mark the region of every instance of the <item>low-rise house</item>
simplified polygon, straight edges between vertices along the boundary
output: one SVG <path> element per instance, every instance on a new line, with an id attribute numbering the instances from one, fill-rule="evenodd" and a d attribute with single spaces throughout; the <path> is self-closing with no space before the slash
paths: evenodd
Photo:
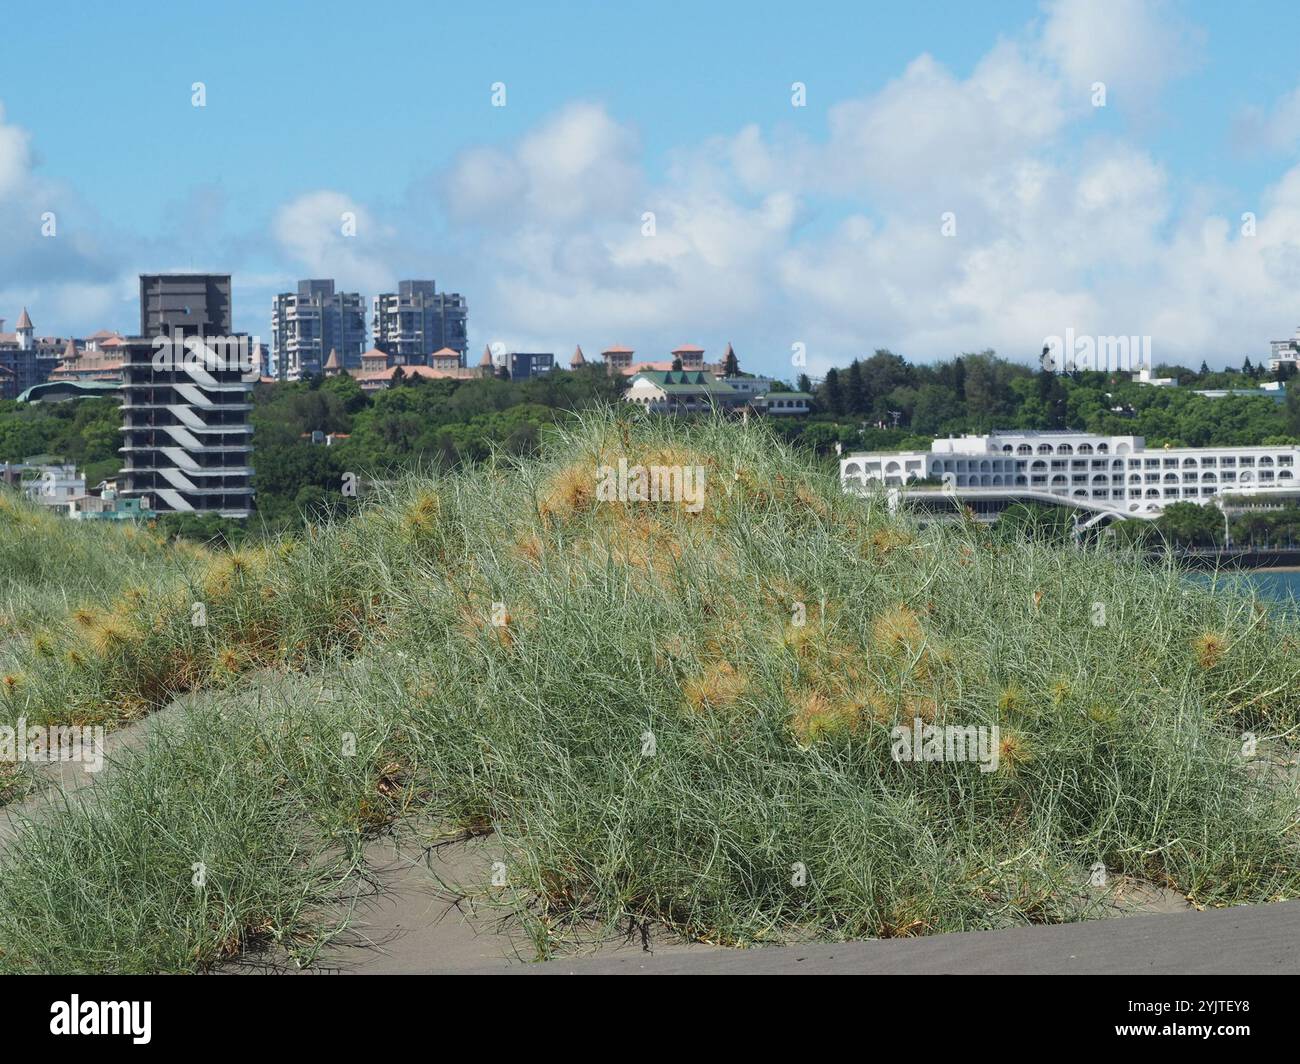
<path id="1" fill-rule="evenodd" d="M 121 497 L 115 488 L 103 486 L 100 495 L 84 495 L 71 500 L 69 504 L 69 515 L 73 520 L 114 521 L 148 519 L 155 517 L 156 513 L 151 507 L 151 498 L 147 495 L 128 497 Z"/>
<path id="2" fill-rule="evenodd" d="M 757 397 L 752 403 L 755 409 L 769 416 L 786 416 L 805 415 L 810 412 L 809 397 L 806 393 L 785 391 L 770 391 Z"/>
<path id="3" fill-rule="evenodd" d="M 22 469 L 27 475 L 23 482 L 23 492 L 29 499 L 42 505 L 66 509 L 74 498 L 86 495 L 86 482 L 83 475 L 78 474 L 75 464 L 27 464 Z"/>
<path id="4" fill-rule="evenodd" d="M 437 369 L 431 366 L 421 365 L 399 365 L 375 372 L 362 372 L 354 375 L 364 393 L 372 393 L 388 389 L 393 386 L 395 380 L 419 378 L 432 380 L 441 379 L 469 380 L 492 375 L 493 367 L 490 363 L 485 367 L 472 368 L 460 367 L 453 369 Z"/>
<path id="5" fill-rule="evenodd" d="M 712 409 L 727 410 L 736 409 L 747 404 L 748 396 L 730 384 L 702 371 L 643 371 L 635 374 L 624 396 L 625 400 L 636 404 L 646 411 L 677 414 L 700 412 Z"/>

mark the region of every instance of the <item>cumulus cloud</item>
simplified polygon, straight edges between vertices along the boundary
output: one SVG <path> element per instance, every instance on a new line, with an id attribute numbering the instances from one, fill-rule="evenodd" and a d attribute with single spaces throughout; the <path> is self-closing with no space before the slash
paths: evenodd
<path id="1" fill-rule="evenodd" d="M 4 107 L 0 103 L 0 198 L 12 196 L 27 182 L 31 163 L 29 143 L 30 135 L 27 131 L 15 125 L 6 123 Z"/>
<path id="2" fill-rule="evenodd" d="M 1271 108 L 1254 107 L 1245 109 L 1238 117 L 1234 130 L 1235 138 L 1239 146 L 1247 149 L 1283 153 L 1294 151 L 1300 143 L 1300 87 L 1282 96 Z"/>
<path id="3" fill-rule="evenodd" d="M 31 147 L 32 133 L 6 120 L 4 108 L 0 103 L 0 241 L 0 317 L 7 318 L 11 329 L 22 306 L 28 306 L 37 329 L 53 334 L 70 332 L 69 319 L 83 325 L 93 315 L 102 314 L 116 299 L 119 269 L 115 259 L 93 238 L 89 214 L 69 188 L 39 176 Z"/>
<path id="4" fill-rule="evenodd" d="M 1106 81 L 1110 108 L 1144 119 L 1169 81 L 1194 66 L 1198 33 L 1161 0 L 1058 1 L 1018 37 L 998 40 L 965 77 L 921 54 L 878 92 L 830 105 L 822 139 L 750 125 L 676 150 L 657 181 L 638 161 L 635 134 L 596 104 L 575 105 L 543 123 L 516 145 L 464 153 L 444 184 L 455 221 L 483 232 L 476 313 L 511 334 L 565 346 L 640 339 L 650 357 L 687 338 L 719 347 L 729 339 L 768 370 L 787 373 L 790 344 L 806 343 L 813 372 L 883 345 L 923 359 L 992 346 L 1008 356 L 1033 359 L 1046 336 L 1063 332 L 1151 333 L 1158 358 L 1240 357 L 1242 346 L 1262 347 L 1293 288 L 1300 241 L 1292 174 L 1269 194 L 1253 237 L 1241 234 L 1237 216 L 1214 216 L 1192 195 L 1177 214 L 1171 176 L 1147 148 L 1120 135 L 1095 134 L 1089 92 L 1093 81 Z M 641 231 L 641 209 L 655 211 L 654 236 Z"/>
<path id="5" fill-rule="evenodd" d="M 1098 123 L 1086 89 L 1105 80 L 1111 114 L 1149 116 L 1166 84 L 1196 62 L 1197 36 L 1162 0 L 1057 1 L 1018 34 L 995 41 L 967 73 L 954 72 L 930 54 L 918 56 L 875 93 L 832 102 L 824 114 L 770 128 L 755 121 L 647 160 L 637 130 L 598 102 L 580 101 L 560 109 L 510 143 L 466 148 L 445 171 L 413 188 L 406 204 L 362 204 L 340 190 L 314 190 L 285 203 L 270 221 L 271 253 L 256 263 L 264 277 L 327 276 L 368 294 L 388 289 L 398 277 L 432 277 L 469 297 L 471 339 L 558 352 L 625 342 L 650 359 L 683 342 L 700 342 L 714 355 L 733 340 L 745 366 L 788 375 L 791 344 L 805 344 L 813 373 L 883 346 L 921 360 L 989 347 L 1031 361 L 1049 334 L 1150 334 L 1157 359 L 1193 361 L 1259 357 L 1268 338 L 1290 333 L 1300 272 L 1300 167 L 1285 174 L 1255 204 L 1223 206 L 1210 191 L 1183 187 L 1125 122 Z M 1 212 L 21 196 L 30 211 L 31 162 L 27 136 L 0 122 Z M 1265 112 L 1276 144 L 1300 135 L 1300 93 Z M 198 191 L 200 222 L 219 216 L 220 196 Z M 1253 234 L 1242 227 L 1241 211 L 1256 210 Z M 355 218 L 356 236 L 343 232 L 348 213 Z"/>
<path id="6" fill-rule="evenodd" d="M 301 195 L 281 207 L 272 221 L 271 233 L 282 255 L 299 271 L 314 277 L 337 277 L 372 292 L 390 287 L 393 279 L 393 267 L 388 253 L 394 249 L 396 231 L 390 226 L 379 222 L 370 211 L 345 194 L 331 190 L 319 190 Z"/>
<path id="7" fill-rule="evenodd" d="M 1100 82 L 1106 85 L 1108 105 L 1125 105 L 1142 111 L 1152 106 L 1164 86 L 1196 65 L 1204 39 L 1199 30 L 1185 21 L 1169 0 L 1053 0 L 1043 6 L 1047 14 L 1041 37 L 1042 52 L 1059 68 L 1065 92 L 1079 107 L 1090 97 L 1092 84 Z"/>
<path id="8" fill-rule="evenodd" d="M 535 222 L 558 226 L 604 218 L 632 208 L 640 185 L 637 141 L 632 131 L 616 122 L 602 106 L 581 101 L 568 106 L 521 139 L 514 150 L 476 149 L 463 153 L 447 177 L 444 188 L 448 206 L 455 220 L 506 223 Z"/>

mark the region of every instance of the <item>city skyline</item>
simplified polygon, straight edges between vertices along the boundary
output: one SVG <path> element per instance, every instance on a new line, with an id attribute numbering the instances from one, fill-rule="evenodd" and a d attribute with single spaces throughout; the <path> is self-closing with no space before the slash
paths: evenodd
<path id="1" fill-rule="evenodd" d="M 389 17 L 357 22 L 343 4 L 313 4 L 314 19 L 242 5 L 128 21 L 120 13 L 17 6 L 0 109 L 0 315 L 27 307 L 43 332 L 83 336 L 103 327 L 129 332 L 139 272 L 216 270 L 234 275 L 235 328 L 270 339 L 270 300 L 305 278 L 334 278 L 341 292 L 390 293 L 402 278 L 432 277 L 471 305 L 468 346 L 556 352 L 619 343 L 656 352 L 688 339 L 716 352 L 733 341 L 755 370 L 789 376 L 791 346 L 803 343 L 812 375 L 883 346 L 924 362 L 990 346 L 1009 359 L 1032 361 L 1048 334 L 1151 335 L 1154 361 L 1237 365 L 1293 332 L 1300 316 L 1293 294 L 1300 265 L 1300 94 L 1285 51 L 1298 16 L 1281 4 L 1255 4 L 1246 20 L 1206 3 L 1062 2 L 971 10 L 940 3 L 922 26 L 887 11 L 829 3 L 808 14 L 773 5 L 710 8 L 575 5 L 562 34 L 547 13 L 509 4 L 489 12 L 382 5 Z M 125 46 L 149 60 L 89 90 L 49 81 L 48 20 L 60 25 L 59 54 L 83 70 Z M 301 54 L 329 56 L 333 70 L 309 77 L 310 93 L 274 59 L 288 38 Z M 175 42 L 192 37 L 237 60 L 218 64 Z M 385 42 L 394 51 L 381 65 L 369 59 Z"/>

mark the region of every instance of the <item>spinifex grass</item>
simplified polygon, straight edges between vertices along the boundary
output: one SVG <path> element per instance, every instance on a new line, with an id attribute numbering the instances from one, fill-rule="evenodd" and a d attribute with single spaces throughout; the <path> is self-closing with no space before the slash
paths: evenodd
<path id="1" fill-rule="evenodd" d="M 310 957 L 316 943 L 340 918 L 335 891 L 357 864 L 356 842 L 391 815 L 392 806 L 375 775 L 375 756 L 388 738 L 377 716 L 361 723 L 321 698 L 318 686 L 260 680 L 245 691 L 187 701 L 151 731 L 147 747 L 127 755 L 95 785 L 48 807 L 39 805 L 5 848 L 0 883 L 0 971 L 199 971 L 255 947 L 274 946 L 278 956 Z M 322 839 L 340 841 L 325 855 Z"/>
<path id="2" fill-rule="evenodd" d="M 375 827 L 398 791 L 404 806 L 472 831 L 494 826 L 510 853 L 510 887 L 533 899 L 532 914 L 548 929 L 579 920 L 653 919 L 708 941 L 745 944 L 794 936 L 905 935 L 1075 918 L 1094 866 L 1177 890 L 1201 905 L 1273 900 L 1300 890 L 1294 729 L 1300 721 L 1300 630 L 1247 598 L 1213 593 L 1134 555 L 1002 539 L 972 523 L 921 529 L 874 499 L 845 498 L 832 478 L 778 445 L 761 426 L 706 421 L 690 427 L 595 417 L 525 464 L 502 460 L 461 476 L 401 483 L 354 518 L 266 552 L 243 571 L 211 574 L 208 637 L 233 660 L 195 674 L 195 685 L 225 684 L 234 698 L 247 666 L 306 668 L 335 698 L 319 711 L 386 740 L 361 749 L 347 775 L 374 788 L 359 807 L 356 787 L 248 786 L 244 819 L 282 822 L 287 792 L 306 834 L 261 847 L 231 926 L 274 908 L 295 868 Z M 999 729 L 999 769 L 985 773 L 974 763 L 900 763 L 891 758 L 891 728 L 921 721 Z M 704 467 L 704 507 L 599 500 L 599 468 L 623 457 L 631 464 Z M 96 967 L 91 955 L 15 949 L 30 936 L 59 936 L 58 907 L 0 924 L 0 947 L 35 967 Z M 28 846 L 0 874 L 0 896 L 73 875 Z M 248 756 L 238 728 L 209 734 L 201 775 Z M 214 954 L 193 907 L 173 898 L 181 938 L 203 958 Z M 86 813 L 53 819 L 40 831 L 90 832 Z M 135 954 L 128 967 L 175 966 L 176 952 Z M 365 668 L 320 668 L 335 655 L 359 656 Z M 193 640 L 180 614 L 166 639 Z M 119 904 L 144 909 L 149 899 L 129 892 Z M 118 682 L 99 672 L 101 702 Z M 109 805 L 101 815 L 129 820 L 126 807 Z M 112 874 L 102 862 L 88 869 L 93 882 Z"/>

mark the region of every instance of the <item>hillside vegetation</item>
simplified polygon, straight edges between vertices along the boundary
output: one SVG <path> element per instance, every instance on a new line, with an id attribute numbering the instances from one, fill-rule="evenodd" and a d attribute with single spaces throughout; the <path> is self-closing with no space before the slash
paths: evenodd
<path id="1" fill-rule="evenodd" d="M 529 922 L 543 955 L 576 920 L 661 922 L 692 938 L 736 946 L 802 938 L 912 935 L 1071 919 L 1125 878 L 1172 888 L 1202 906 L 1294 897 L 1300 888 L 1294 731 L 1300 717 L 1300 628 L 1247 598 L 1209 591 L 1127 553 L 1075 550 L 960 525 L 920 529 L 876 499 L 841 496 L 837 482 L 755 425 L 648 423 L 601 413 L 555 435 L 535 460 L 501 456 L 460 474 L 400 482 L 350 517 L 256 549 L 223 554 L 164 547 L 138 530 L 47 529 L 12 501 L 0 514 L 0 611 L 11 618 L 0 719 L 128 721 L 188 691 L 203 694 L 94 789 L 28 826 L 0 859 L 0 970 L 198 970 L 270 941 L 307 961 L 337 923 L 331 899 L 357 870 L 361 840 L 414 817 L 443 835 L 495 831 L 509 858 L 500 900 Z M 63 569 L 65 612 L 23 604 L 24 568 L 49 552 L 10 538 L 102 536 L 83 549 L 122 577 L 88 584 Z M 997 771 L 969 763 L 895 761 L 891 729 L 915 722 L 999 729 Z M 703 505 L 601 501 L 598 469 L 620 463 L 703 469 Z M 159 561 L 154 578 L 137 579 L 133 549 Z"/>

